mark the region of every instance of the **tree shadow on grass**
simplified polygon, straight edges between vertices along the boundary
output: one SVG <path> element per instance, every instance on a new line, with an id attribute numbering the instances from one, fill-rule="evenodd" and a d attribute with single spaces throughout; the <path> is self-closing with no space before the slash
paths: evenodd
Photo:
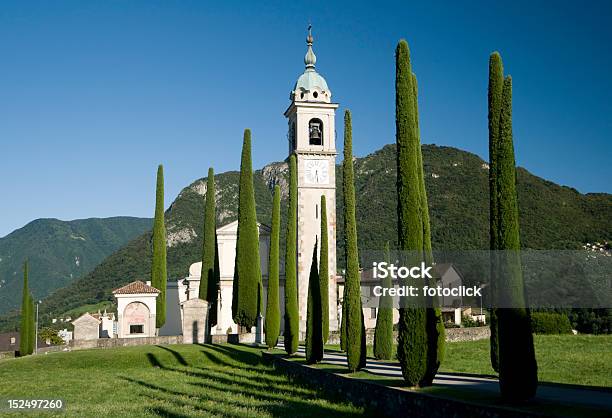
<path id="1" fill-rule="evenodd" d="M 178 362 L 180 364 L 184 366 L 188 366 L 188 364 L 184 357 L 183 358 L 182 354 L 168 347 L 167 347 L 160 345 L 155 345 L 155 347 L 165 350 L 171 353 L 175 358 Z"/>
<path id="2" fill-rule="evenodd" d="M 202 347 L 209 350 L 213 350 L 219 353 L 228 357 L 235 362 L 241 364 L 241 368 L 245 364 L 252 366 L 261 366 L 262 358 L 260 354 L 254 352 L 248 351 L 241 349 L 239 345 L 234 348 L 227 347 L 218 345 L 214 345 L 198 344 Z"/>
<path id="3" fill-rule="evenodd" d="M 232 371 L 226 372 L 233 377 L 253 378 L 255 373 L 258 381 L 265 382 L 270 384 L 281 383 L 287 379 L 287 376 L 272 368 L 268 369 L 256 368 L 237 368 L 235 364 L 230 363 L 224 360 L 221 356 L 205 351 L 200 351 L 212 365 L 204 367 L 195 367 L 199 370 L 213 370 L 220 373 L 225 372 L 225 368 Z"/>
<path id="4" fill-rule="evenodd" d="M 189 415 L 179 414 L 169 410 L 166 408 L 158 407 L 154 407 L 156 408 L 152 408 L 148 410 L 158 416 L 169 418 L 189 418 Z"/>
<path id="5" fill-rule="evenodd" d="M 268 371 L 260 369 L 257 369 L 250 373 L 245 373 L 240 369 L 233 365 L 227 370 L 222 366 L 213 366 L 206 368 L 193 368 L 190 370 L 163 365 L 153 353 L 147 353 L 147 357 L 152 366 L 168 371 L 184 374 L 189 377 L 197 378 L 208 381 L 212 381 L 229 386 L 241 385 L 249 390 L 254 391 L 265 390 L 268 394 L 270 391 L 286 393 L 292 395 L 303 396 L 313 391 L 300 386 L 296 387 L 292 386 L 293 380 L 284 375 L 277 374 L 277 380 L 273 379 L 268 376 L 272 370 Z M 225 390 L 225 387 L 219 387 L 218 390 Z M 250 393 L 251 396 L 256 396 L 256 393 Z M 210 385 L 215 383 L 206 383 Z"/>
<path id="6" fill-rule="evenodd" d="M 180 373 L 193 381 L 182 381 L 195 389 L 181 392 L 152 383 L 127 377 L 120 377 L 129 382 L 163 394 L 165 400 L 207 412 L 237 417 L 248 416 L 239 412 L 241 408 L 256 408 L 274 416 L 284 417 L 311 416 L 332 416 L 340 418 L 358 415 L 353 412 L 341 410 L 340 404 L 347 405 L 343 402 L 302 383 L 292 388 L 292 380 L 274 381 L 269 374 L 279 377 L 274 369 L 259 368 L 254 370 L 257 374 L 245 374 L 240 368 L 233 364 L 216 367 L 214 362 L 209 369 L 187 370 L 163 365 L 153 353 L 147 353 L 147 357 L 152 366 L 168 371 Z M 227 349 L 220 349 L 226 355 L 230 354 L 234 359 L 239 358 L 246 354 L 247 359 L 258 358 L 257 354 L 241 351 L 234 353 Z M 330 402 L 329 406 L 312 402 L 317 399 L 323 399 Z M 234 370 L 224 370 L 225 366 L 233 368 L 241 372 L 237 379 Z M 193 402 L 185 402 L 181 397 L 187 397 Z M 173 412 L 159 410 L 160 415 Z M 215 408 L 210 407 L 211 402 L 219 407 Z"/>
<path id="7" fill-rule="evenodd" d="M 204 384 L 196 383 L 187 383 L 194 386 L 194 392 L 172 390 L 159 385 L 132 378 L 123 377 L 123 379 L 158 393 L 143 393 L 142 395 L 149 398 L 153 401 L 167 401 L 178 407 L 187 407 L 213 414 L 218 414 L 229 417 L 240 418 L 251 417 L 253 408 L 276 417 L 311 417 L 316 416 L 342 418 L 359 416 L 363 414 L 342 411 L 332 405 L 328 407 L 313 403 L 314 397 L 307 398 L 303 397 L 297 398 L 280 395 L 275 398 L 265 393 L 265 388 L 258 391 L 238 390 L 223 386 L 213 385 L 209 381 Z"/>

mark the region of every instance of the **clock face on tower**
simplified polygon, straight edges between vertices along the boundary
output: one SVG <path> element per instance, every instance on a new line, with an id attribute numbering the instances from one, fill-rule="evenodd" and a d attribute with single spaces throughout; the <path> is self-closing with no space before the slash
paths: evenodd
<path id="1" fill-rule="evenodd" d="M 305 170 L 305 182 L 308 184 L 327 184 L 329 181 L 329 164 L 328 160 L 322 159 L 315 159 L 311 160 L 304 160 Z"/>

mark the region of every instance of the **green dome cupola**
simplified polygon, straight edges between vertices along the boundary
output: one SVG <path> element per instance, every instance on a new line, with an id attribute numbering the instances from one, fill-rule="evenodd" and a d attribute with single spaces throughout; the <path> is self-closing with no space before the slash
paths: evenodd
<path id="1" fill-rule="evenodd" d="M 315 70 L 316 58 L 312 46 L 314 41 L 311 31 L 311 26 L 309 24 L 307 40 L 308 49 L 304 58 L 305 70 L 303 74 L 299 77 L 290 95 L 291 100 L 297 101 L 320 102 L 325 102 L 329 103 L 331 99 L 331 92 L 324 78 Z"/>

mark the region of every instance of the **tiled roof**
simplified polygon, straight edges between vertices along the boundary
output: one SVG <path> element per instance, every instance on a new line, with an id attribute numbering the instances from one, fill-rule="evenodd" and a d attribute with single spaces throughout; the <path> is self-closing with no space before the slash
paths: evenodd
<path id="1" fill-rule="evenodd" d="M 159 290 L 141 281 L 135 281 L 129 284 L 117 289 L 116 289 L 111 293 L 115 294 L 134 294 L 161 293 Z"/>

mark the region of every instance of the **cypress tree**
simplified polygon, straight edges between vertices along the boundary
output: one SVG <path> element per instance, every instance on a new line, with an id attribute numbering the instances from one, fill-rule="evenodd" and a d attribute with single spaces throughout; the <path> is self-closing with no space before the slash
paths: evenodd
<path id="1" fill-rule="evenodd" d="M 28 278 L 28 261 L 26 260 L 23 267 L 23 287 L 21 311 L 20 326 L 20 355 L 23 356 L 28 354 L 31 346 L 30 341 L 30 335 L 31 319 L 32 315 L 31 308 L 29 287 Z"/>
<path id="2" fill-rule="evenodd" d="M 503 283 L 498 283 L 497 290 L 501 300 L 510 307 L 498 309 L 497 315 L 499 354 L 499 380 L 502 397 L 510 401 L 522 401 L 534 398 L 537 387 L 537 368 L 529 310 L 526 307 L 520 257 L 520 242 L 518 206 L 516 190 L 516 172 L 512 128 L 512 78 L 508 76 L 504 79 L 502 96 L 499 133 L 500 139 L 496 151 L 497 165 L 497 191 L 499 198 L 497 205 L 499 217 L 498 231 L 499 249 L 504 250 L 498 278 L 503 279 Z"/>
<path id="3" fill-rule="evenodd" d="M 199 298 L 213 303 L 216 293 L 214 271 L 215 243 L 216 227 L 215 190 L 214 171 L 212 167 L 208 171 L 206 196 L 205 203 L 203 233 L 202 258 L 201 277 L 199 291 Z"/>
<path id="4" fill-rule="evenodd" d="M 298 307 L 297 284 L 297 258 L 296 254 L 297 238 L 297 165 L 295 153 L 289 157 L 289 169 L 290 173 L 289 186 L 289 201 L 287 218 L 285 268 L 285 300 L 284 331 L 284 345 L 285 349 L 288 354 L 293 354 L 298 350 L 299 327 Z"/>
<path id="5" fill-rule="evenodd" d="M 215 257 L 217 256 L 216 241 L 216 212 L 214 171 L 211 166 L 208 171 L 204 216 L 202 254 L 202 261 L 199 292 L 199 298 L 208 301 L 210 305 L 209 326 L 214 326 L 216 323 L 216 304 L 218 285 L 215 268 Z"/>
<path id="6" fill-rule="evenodd" d="M 360 293 L 361 293 L 360 284 L 355 207 L 354 173 L 353 169 L 351 113 L 346 109 L 344 120 L 344 147 L 343 174 L 344 214 L 346 268 L 345 281 L 345 296 L 343 301 L 346 306 L 345 314 L 346 344 L 348 367 L 351 373 L 365 366 L 365 350 L 365 333 Z"/>
<path id="7" fill-rule="evenodd" d="M 277 343 L 280 331 L 280 317 L 279 294 L 279 252 L 280 230 L 280 188 L 277 184 L 274 189 L 271 235 L 270 240 L 269 265 L 269 272 L 267 293 L 265 322 L 264 326 L 267 346 L 271 349 L 275 347 Z"/>
<path id="8" fill-rule="evenodd" d="M 238 197 L 238 227 L 237 236 L 232 308 L 234 322 L 243 327 L 249 328 L 255 325 L 260 308 L 259 303 L 261 277 L 259 243 L 251 157 L 251 133 L 249 129 L 245 129 L 241 163 Z"/>
<path id="9" fill-rule="evenodd" d="M 36 308 L 35 301 L 33 297 L 32 293 L 29 293 L 29 324 L 28 328 L 29 332 L 29 341 L 28 354 L 34 353 L 35 349 L 36 339 L 37 335 L 36 313 Z"/>
<path id="10" fill-rule="evenodd" d="M 430 386 L 436 374 L 443 359 L 445 351 L 445 330 L 442 316 L 437 297 L 427 297 L 426 304 L 427 363 L 426 373 L 419 385 L 424 386 Z M 418 138 L 417 169 L 420 196 L 421 198 L 420 208 L 422 224 L 423 242 L 423 254 L 425 262 L 429 265 L 433 264 L 433 256 L 431 238 L 431 230 L 427 194 L 425 186 L 422 150 L 420 139 L 419 114 L 418 107 L 418 85 L 414 72 L 411 77 L 413 90 L 413 104 L 414 124 Z M 432 287 L 436 286 L 435 279 L 430 279 L 427 284 Z"/>
<path id="11" fill-rule="evenodd" d="M 321 296 L 322 321 L 323 331 L 323 339 L 324 343 L 327 342 L 329 334 L 329 254 L 328 233 L 327 218 L 326 199 L 325 195 L 321 195 L 321 243 L 319 269 Z"/>
<path id="12" fill-rule="evenodd" d="M 401 39 L 396 49 L 396 123 L 397 164 L 398 238 L 399 250 L 410 253 L 407 262 L 411 265 L 415 265 L 421 261 L 424 247 L 422 209 L 422 200 L 419 180 L 418 157 L 420 150 L 414 105 L 415 101 L 409 50 L 407 42 Z M 418 386 L 426 376 L 428 351 L 427 322 L 426 310 L 424 308 L 424 297 L 413 297 L 414 301 L 401 300 L 399 312 L 398 335 L 398 349 L 397 354 L 404 378 L 410 386 Z"/>
<path id="13" fill-rule="evenodd" d="M 164 221 L 164 180 L 163 167 L 160 163 L 157 173 L 156 200 L 153 233 L 153 254 L 151 278 L 151 285 L 160 291 L 156 301 L 156 328 L 160 328 L 164 325 L 166 318 L 166 301 L 167 263 L 166 232 Z"/>
<path id="14" fill-rule="evenodd" d="M 321 291 L 317 261 L 317 244 L 315 241 L 309 278 L 307 302 L 307 317 L 306 340 L 306 363 L 311 364 L 320 362 L 323 358 L 323 332 Z"/>
<path id="15" fill-rule="evenodd" d="M 502 92 L 504 80 L 502 59 L 498 51 L 490 54 L 489 63 L 488 102 L 489 159 L 489 177 L 490 229 L 491 268 L 490 291 L 492 295 L 496 295 L 496 282 L 495 278 L 496 270 L 496 258 L 499 247 L 498 240 L 498 232 L 499 216 L 497 208 L 498 203 L 497 182 L 497 147 L 500 140 L 499 135 Z M 499 368 L 497 316 L 495 306 L 492 307 L 490 317 L 490 328 L 491 332 L 490 343 L 490 356 L 492 368 L 499 373 Z"/>
<path id="16" fill-rule="evenodd" d="M 375 358 L 382 360 L 388 360 L 392 359 L 393 351 L 393 308 L 392 297 L 387 294 L 385 294 L 379 298 L 379 304 L 374 339 L 374 345 L 373 350 Z M 382 280 L 381 285 L 385 288 L 392 288 L 392 281 L 390 275 Z M 390 257 L 389 242 L 385 243 L 385 261 L 390 264 Z"/>
<path id="17" fill-rule="evenodd" d="M 217 323 L 217 313 L 218 295 L 218 291 L 220 288 L 220 270 L 219 261 L 218 242 L 218 238 L 215 230 L 214 243 L 214 260 L 213 269 L 214 275 L 213 288 L 216 289 L 213 298 L 212 306 L 210 307 L 209 316 L 209 326 L 215 326 Z"/>

